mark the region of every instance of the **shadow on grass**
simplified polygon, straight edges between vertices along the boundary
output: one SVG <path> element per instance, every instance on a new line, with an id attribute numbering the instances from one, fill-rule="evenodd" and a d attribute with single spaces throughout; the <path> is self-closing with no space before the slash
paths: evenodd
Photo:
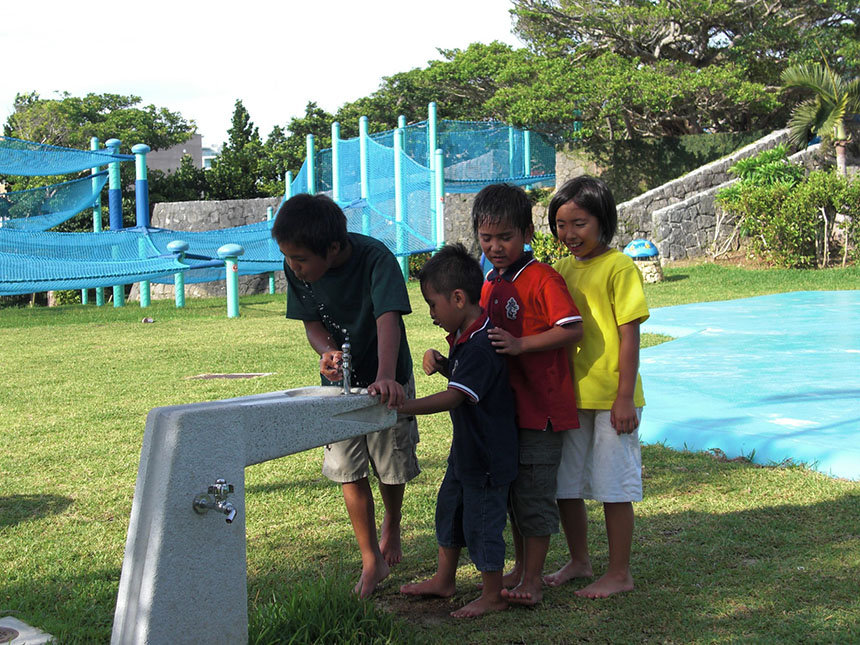
<path id="1" fill-rule="evenodd" d="M 72 502 L 71 498 L 55 495 L 34 495 L 22 495 L 0 496 L 0 528 L 15 526 L 20 523 L 62 513 Z"/>
<path id="2" fill-rule="evenodd" d="M 573 594 L 585 581 L 545 590 L 542 604 L 533 610 L 515 608 L 474 621 L 453 621 L 446 613 L 476 598 L 478 575 L 463 553 L 457 592 L 452 599 L 426 601 L 400 595 L 399 585 L 431 575 L 436 566 L 436 549 L 431 517 L 409 526 L 404 536 L 404 558 L 374 596 L 376 603 L 410 625 L 420 643 L 475 643 L 498 642 L 558 643 L 591 642 L 729 642 L 737 640 L 778 643 L 795 641 L 799 633 L 809 642 L 854 642 L 860 609 L 856 596 L 856 581 L 860 576 L 860 493 L 853 492 L 830 501 L 809 505 L 783 504 L 776 498 L 771 506 L 721 514 L 690 511 L 654 514 L 638 518 L 632 560 L 637 590 L 601 601 L 584 600 Z M 108 642 L 119 580 L 119 568 L 87 569 L 86 562 L 73 567 L 38 567 L 38 575 L 5 577 L 0 594 L 1 607 L 59 637 L 62 643 Z M 337 536 L 326 539 L 284 535 L 277 545 L 278 557 L 262 563 L 250 544 L 248 561 L 259 569 L 248 578 L 250 604 L 273 597 L 288 598 L 296 587 L 332 575 L 356 581 L 361 562 L 354 542 Z M 606 571 L 605 535 L 596 517 L 592 519 L 592 557 L 596 572 Z M 567 555 L 560 535 L 553 538 L 546 569 L 551 572 Z M 309 517 L 306 527 L 318 520 Z"/>
<path id="3" fill-rule="evenodd" d="M 689 279 L 690 276 L 686 274 L 674 274 L 670 275 L 665 275 L 663 281 L 668 282 L 676 282 L 684 280 Z"/>

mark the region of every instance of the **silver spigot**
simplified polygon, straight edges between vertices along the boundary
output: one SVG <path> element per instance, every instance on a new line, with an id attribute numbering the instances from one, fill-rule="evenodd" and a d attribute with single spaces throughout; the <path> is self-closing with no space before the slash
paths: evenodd
<path id="1" fill-rule="evenodd" d="M 204 514 L 211 509 L 222 513 L 226 515 L 226 522 L 229 524 L 233 522 L 237 513 L 235 506 L 231 502 L 227 501 L 227 497 L 234 492 L 234 485 L 226 483 L 224 479 L 219 478 L 214 485 L 210 485 L 206 493 L 202 493 L 196 496 L 193 501 L 193 508 L 199 514 Z"/>
<path id="2" fill-rule="evenodd" d="M 343 386 L 343 394 L 350 394 L 351 392 L 351 345 L 347 342 L 342 345 L 342 362 L 343 378 L 342 382 Z"/>

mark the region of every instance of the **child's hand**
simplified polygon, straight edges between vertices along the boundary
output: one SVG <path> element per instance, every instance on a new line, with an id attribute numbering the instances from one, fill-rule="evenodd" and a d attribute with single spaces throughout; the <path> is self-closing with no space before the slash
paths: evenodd
<path id="1" fill-rule="evenodd" d="M 336 350 L 332 350 L 324 353 L 320 359 L 320 373 L 327 379 L 332 382 L 336 382 L 342 380 L 343 376 L 342 361 L 342 351 Z"/>
<path id="2" fill-rule="evenodd" d="M 505 330 L 499 327 L 494 327 L 487 332 L 493 346 L 499 354 L 518 355 L 523 352 L 522 339 L 514 336 Z"/>
<path id="3" fill-rule="evenodd" d="M 447 365 L 447 358 L 435 349 L 428 349 L 423 356 L 422 366 L 426 375 L 431 375 L 437 372 L 444 372 Z"/>
<path id="4" fill-rule="evenodd" d="M 610 412 L 610 421 L 617 434 L 630 434 L 639 426 L 639 420 L 632 399 L 619 397 L 614 402 Z"/>
<path id="5" fill-rule="evenodd" d="M 405 402 L 407 397 L 403 388 L 395 379 L 380 379 L 369 385 L 367 389 L 369 394 L 379 397 L 380 404 L 387 404 L 388 409 L 394 409 L 398 408 Z"/>

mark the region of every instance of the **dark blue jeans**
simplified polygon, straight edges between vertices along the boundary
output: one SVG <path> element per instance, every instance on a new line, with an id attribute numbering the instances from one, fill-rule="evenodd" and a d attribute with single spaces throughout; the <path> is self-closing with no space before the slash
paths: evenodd
<path id="1" fill-rule="evenodd" d="M 471 559 L 479 571 L 500 571 L 504 569 L 505 545 L 503 534 L 506 522 L 509 485 L 490 487 L 469 486 L 458 480 L 452 469 L 448 468 L 438 493 L 435 518 L 437 543 L 444 548 L 458 548 L 467 547 Z"/>

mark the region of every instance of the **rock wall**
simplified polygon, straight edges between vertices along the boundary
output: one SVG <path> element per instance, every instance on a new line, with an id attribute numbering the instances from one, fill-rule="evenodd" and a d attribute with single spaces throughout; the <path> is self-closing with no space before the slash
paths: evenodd
<path id="1" fill-rule="evenodd" d="M 203 201 L 193 201 L 155 204 L 152 216 L 152 226 L 179 231 L 205 231 L 229 228 L 267 220 L 267 208 L 277 209 L 281 197 L 241 200 Z M 224 281 L 186 284 L 185 289 L 186 297 L 226 297 L 226 286 Z M 239 295 L 267 293 L 269 288 L 269 274 L 239 276 Z M 151 284 L 151 299 L 173 299 L 175 291 L 173 285 Z M 276 272 L 276 293 L 286 293 L 286 283 L 283 272 Z M 129 299 L 139 299 L 138 285 L 134 284 Z"/>
<path id="2" fill-rule="evenodd" d="M 619 226 L 614 245 L 622 249 L 631 239 L 644 238 L 656 243 L 663 261 L 700 257 L 733 245 L 735 225 L 715 204 L 714 196 L 719 189 L 735 181 L 727 170 L 737 161 L 788 141 L 786 129 L 770 134 L 728 156 L 705 165 L 679 178 L 618 205 Z M 277 208 L 281 198 L 263 198 L 251 200 L 203 201 L 155 204 L 151 225 L 179 231 L 198 231 L 228 228 L 265 220 L 268 207 Z M 445 194 L 445 241 L 463 243 L 476 257 L 481 254 L 472 231 L 471 214 L 475 194 Z M 571 177 L 586 173 L 595 175 L 598 169 L 561 151 L 556 154 L 556 176 L 559 184 Z M 268 275 L 239 277 L 240 294 L 263 293 L 268 290 Z M 224 282 L 185 285 L 187 296 L 225 296 Z M 536 231 L 549 234 L 547 207 L 537 203 L 533 208 L 533 219 Z M 791 157 L 809 168 L 822 166 L 815 146 Z M 173 298 L 173 285 L 152 285 L 152 298 Z M 276 272 L 276 292 L 283 293 L 286 287 L 283 272 Z M 136 285 L 131 296 L 136 295 Z"/>

